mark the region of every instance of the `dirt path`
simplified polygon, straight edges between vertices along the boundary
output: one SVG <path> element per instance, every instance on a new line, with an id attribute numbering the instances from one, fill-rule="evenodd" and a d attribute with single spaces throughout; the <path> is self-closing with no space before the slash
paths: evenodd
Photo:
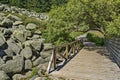
<path id="1" fill-rule="evenodd" d="M 69 80 L 120 80 L 120 70 L 116 64 L 110 60 L 107 56 L 103 55 L 104 53 L 107 54 L 107 51 L 106 53 L 105 48 L 91 47 L 93 48 L 83 48 L 72 60 L 63 67 L 60 71 L 56 71 L 52 73 L 51 74 L 55 76 L 61 76 L 67 78 Z"/>

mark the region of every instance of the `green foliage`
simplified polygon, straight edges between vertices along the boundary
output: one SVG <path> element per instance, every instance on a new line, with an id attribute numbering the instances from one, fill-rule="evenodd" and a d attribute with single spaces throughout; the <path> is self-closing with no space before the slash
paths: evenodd
<path id="1" fill-rule="evenodd" d="M 108 1 L 104 0 L 69 0 L 67 4 L 57 7 L 53 7 L 49 13 L 50 19 L 47 23 L 48 33 L 49 36 L 47 36 L 48 40 L 48 41 L 52 42 L 56 42 L 63 43 L 67 41 L 73 41 L 71 40 L 67 40 L 72 38 L 71 35 L 68 35 L 73 31 L 82 31 L 95 30 L 99 31 L 105 35 L 115 35 L 119 33 L 120 35 L 120 32 L 118 28 L 115 24 L 116 20 L 119 15 L 120 12 L 119 7 L 120 1 L 118 0 L 115 1 L 111 0 Z M 96 38 L 100 39 L 97 37 L 94 38 L 97 40 L 94 40 L 98 42 L 95 42 L 102 45 L 102 39 L 98 40 Z M 119 25 L 119 20 L 118 18 L 117 25 L 118 27 Z M 67 39 L 66 37 L 65 35 L 67 35 Z"/>
<path id="2" fill-rule="evenodd" d="M 97 35 L 92 33 L 88 33 L 87 36 L 88 40 L 96 43 L 97 46 L 103 46 L 104 44 L 104 38 L 100 37 Z"/>
<path id="3" fill-rule="evenodd" d="M 81 32 L 71 32 L 70 35 L 73 39 L 76 38 L 76 37 L 81 35 L 85 33 Z"/>
<path id="4" fill-rule="evenodd" d="M 68 0 L 0 0 L 0 2 L 5 4 L 9 4 L 13 6 L 17 6 L 22 8 L 26 8 L 32 10 L 34 10 L 38 12 L 47 12 L 51 10 L 52 6 L 60 6 L 66 3 L 67 3 Z"/>
<path id="5" fill-rule="evenodd" d="M 5 4 L 9 3 L 9 0 L 0 0 L 0 2 Z"/>
<path id="6" fill-rule="evenodd" d="M 115 37 L 116 36 L 120 36 L 120 16 L 112 22 L 109 22 L 106 30 L 106 36 L 110 38 L 114 36 Z"/>
<path id="7" fill-rule="evenodd" d="M 37 71 L 39 71 L 35 68 L 33 68 L 32 70 L 32 74 L 27 78 L 29 79 L 36 75 L 37 75 Z"/>
<path id="8" fill-rule="evenodd" d="M 30 9 L 35 10 L 39 12 L 48 12 L 49 17 L 50 17 L 48 21 L 44 24 L 44 28 L 47 30 L 42 31 L 44 36 L 46 40 L 46 42 L 50 42 L 56 44 L 62 44 L 73 41 L 75 39 L 72 37 L 76 37 L 76 34 L 73 32 L 79 31 L 83 31 L 83 32 L 91 30 L 95 30 L 99 31 L 105 35 L 110 36 L 108 37 L 119 36 L 120 34 L 120 13 L 120 0 L 11 0 L 9 3 L 9 4 L 27 8 Z M 25 20 L 25 24 L 32 21 L 37 24 L 39 24 L 39 21 L 37 21 L 34 19 L 30 19 L 25 17 L 24 22 Z M 72 34 L 74 35 L 71 35 Z"/>
<path id="9" fill-rule="evenodd" d="M 32 18 L 25 15 L 20 15 L 16 13 L 13 13 L 11 14 L 19 17 L 23 20 L 25 26 L 26 25 L 29 23 L 33 23 L 41 27 L 43 25 L 41 24 L 45 24 L 39 20 L 35 19 L 37 18 Z M 6 15 L 10 14 L 8 11 L 7 13 L 5 12 Z"/>

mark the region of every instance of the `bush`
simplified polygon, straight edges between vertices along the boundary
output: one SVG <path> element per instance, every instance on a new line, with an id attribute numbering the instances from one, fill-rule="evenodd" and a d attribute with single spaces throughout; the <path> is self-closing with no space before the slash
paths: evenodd
<path id="1" fill-rule="evenodd" d="M 87 36 L 88 40 L 96 43 L 97 46 L 103 46 L 104 44 L 104 38 L 100 37 L 97 35 L 92 33 L 88 33 Z"/>

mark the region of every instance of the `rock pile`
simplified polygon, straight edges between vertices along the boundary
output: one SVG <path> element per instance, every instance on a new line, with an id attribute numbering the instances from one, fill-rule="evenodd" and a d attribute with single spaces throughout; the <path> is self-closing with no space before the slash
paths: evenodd
<path id="1" fill-rule="evenodd" d="M 0 13 L 2 11 L 6 12 L 17 13 L 21 15 L 23 14 L 28 16 L 29 17 L 33 17 L 39 20 L 47 20 L 49 17 L 46 15 L 42 13 L 41 14 L 34 11 L 27 9 L 29 10 L 21 8 L 20 8 L 13 6 L 6 5 L 4 4 L 0 4 Z"/>
<path id="2" fill-rule="evenodd" d="M 37 29 L 39 28 L 36 24 L 32 23 L 28 23 L 27 25 L 24 25 L 22 19 L 14 15 L 8 14 L 6 17 L 5 14 L 2 12 L 0 12 L 0 80 L 19 80 L 20 76 L 22 76 L 22 78 L 27 76 L 23 76 L 22 74 L 27 74 L 33 67 L 37 67 L 42 65 L 49 61 L 50 55 L 51 52 L 44 52 L 43 49 L 51 47 L 51 44 L 43 44 L 44 39 L 43 39 L 41 34 L 42 34 L 40 30 Z M 2 6 L 0 6 L 0 10 L 7 10 L 5 9 L 9 7 Z M 11 8 L 7 9 L 8 10 Z"/>

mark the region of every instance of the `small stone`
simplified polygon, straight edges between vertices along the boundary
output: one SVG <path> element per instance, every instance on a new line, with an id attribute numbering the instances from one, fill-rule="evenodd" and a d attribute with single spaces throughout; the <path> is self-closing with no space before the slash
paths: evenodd
<path id="1" fill-rule="evenodd" d="M 27 77 L 22 75 L 23 74 L 15 74 L 12 78 L 12 80 L 26 80 Z"/>
<path id="2" fill-rule="evenodd" d="M 20 54 L 27 59 L 30 59 L 32 56 L 32 51 L 30 47 L 25 47 L 21 52 Z"/>
<path id="3" fill-rule="evenodd" d="M 25 70 L 32 69 L 32 64 L 31 60 L 25 60 Z"/>
<path id="4" fill-rule="evenodd" d="M 34 66 L 38 66 L 37 65 L 45 63 L 45 60 L 40 57 L 34 61 L 33 64 Z"/>
<path id="5" fill-rule="evenodd" d="M 13 33 L 12 37 L 16 39 L 21 42 L 25 42 L 26 41 L 26 37 L 27 37 L 25 33 L 27 31 L 23 30 L 15 30 Z"/>
<path id="6" fill-rule="evenodd" d="M 21 21 L 22 19 L 14 15 L 9 14 L 7 17 L 9 19 L 15 22 L 16 21 Z"/>
<path id="7" fill-rule="evenodd" d="M 37 30 L 33 33 L 36 34 L 41 35 L 43 33 L 39 30 Z"/>
<path id="8" fill-rule="evenodd" d="M 25 32 L 25 33 L 27 37 L 32 37 L 32 32 L 28 30 Z"/>
<path id="9" fill-rule="evenodd" d="M 26 72 L 25 76 L 28 77 L 30 77 L 33 72 L 31 71 L 27 71 L 29 72 Z"/>
<path id="10" fill-rule="evenodd" d="M 36 57 L 37 56 L 33 56 L 32 59 L 32 61 L 35 61 Z"/>
<path id="11" fill-rule="evenodd" d="M 32 39 L 39 39 L 41 37 L 38 35 L 33 35 Z"/>
<path id="12" fill-rule="evenodd" d="M 34 79 L 36 80 L 41 80 L 42 78 L 41 77 L 37 77 L 37 78 Z"/>
<path id="13" fill-rule="evenodd" d="M 13 24 L 13 26 L 17 26 L 23 24 L 23 22 L 21 21 L 15 21 Z"/>
<path id="14" fill-rule="evenodd" d="M 16 55 L 20 53 L 21 49 L 15 42 L 12 42 L 12 39 L 11 41 L 7 41 L 8 46 L 9 46 L 5 51 L 7 55 L 12 56 L 15 54 Z"/>
<path id="15" fill-rule="evenodd" d="M 26 29 L 31 30 L 38 28 L 37 27 L 37 25 L 33 23 L 28 23 L 26 27 Z"/>
<path id="16" fill-rule="evenodd" d="M 38 77 L 40 76 L 36 75 L 34 76 L 29 80 L 34 80 Z"/>
<path id="17" fill-rule="evenodd" d="M 23 41 L 23 46 L 26 47 L 30 47 L 33 41 L 32 40 L 28 40 L 24 42 Z"/>
<path id="18" fill-rule="evenodd" d="M 10 79 L 7 74 L 3 71 L 0 71 L 0 80 L 10 80 Z"/>
<path id="19" fill-rule="evenodd" d="M 42 47 L 42 41 L 37 39 L 36 39 L 34 40 L 33 40 L 31 45 L 35 50 L 40 51 L 41 51 Z"/>
<path id="20" fill-rule="evenodd" d="M 45 52 L 41 52 L 40 54 L 43 59 L 47 58 L 47 57 L 51 56 L 52 51 L 43 51 Z"/>

